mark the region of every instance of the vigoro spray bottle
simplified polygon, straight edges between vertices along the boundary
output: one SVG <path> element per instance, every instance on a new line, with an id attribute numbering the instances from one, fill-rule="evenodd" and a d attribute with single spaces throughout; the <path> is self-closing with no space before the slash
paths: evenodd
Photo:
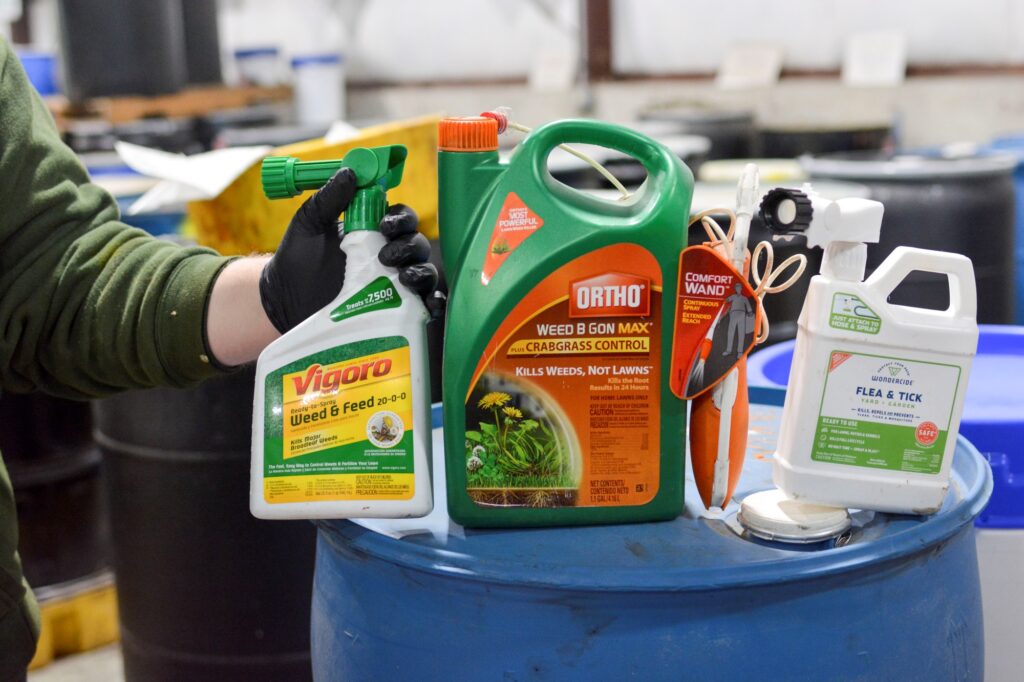
<path id="1" fill-rule="evenodd" d="M 527 526 L 624 522 L 673 518 L 682 511 L 686 403 L 670 391 L 670 356 L 679 253 L 684 246 L 693 185 L 692 174 L 672 152 L 644 135 L 622 127 L 594 121 L 559 121 L 528 134 L 507 164 L 498 161 L 498 122 L 487 117 L 447 118 L 440 123 L 439 180 L 441 245 L 450 291 L 444 354 L 444 421 L 449 512 L 455 520 L 467 526 Z M 636 158 L 649 173 L 646 182 L 625 201 L 609 201 L 576 191 L 553 179 L 546 166 L 549 153 L 561 143 L 592 144 L 614 149 Z"/>
<path id="2" fill-rule="evenodd" d="M 301 162 L 293 158 L 267 158 L 262 169 L 263 188 L 269 198 L 286 198 L 323 185 L 339 168 L 348 167 L 356 174 L 357 190 L 344 216 L 344 237 L 340 246 L 347 256 L 344 286 L 334 301 L 268 346 L 258 359 L 255 387 L 250 505 L 253 516 L 272 519 L 424 516 L 432 509 L 431 479 L 430 394 L 426 355 L 426 310 L 419 296 L 400 283 L 397 269 L 380 264 L 377 255 L 386 242 L 377 227 L 387 208 L 386 191 L 400 184 L 406 153 L 405 146 L 352 149 L 341 161 Z"/>

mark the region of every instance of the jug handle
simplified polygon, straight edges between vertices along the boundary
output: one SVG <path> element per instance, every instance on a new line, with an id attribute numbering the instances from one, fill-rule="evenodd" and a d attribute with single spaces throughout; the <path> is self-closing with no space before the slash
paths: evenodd
<path id="1" fill-rule="evenodd" d="M 919 314 L 952 318 L 964 318 L 975 319 L 977 306 L 975 276 L 971 260 L 964 255 L 901 246 L 896 248 L 865 282 L 865 286 L 876 292 L 884 302 L 895 288 L 913 271 L 921 271 L 948 276 L 951 303 L 946 310 L 942 311 L 902 306 Z"/>
<path id="2" fill-rule="evenodd" d="M 646 212 L 661 200 L 666 199 L 664 189 L 673 186 L 672 181 L 685 166 L 671 151 L 642 134 L 620 125 L 583 119 L 572 119 L 551 123 L 536 129 L 523 141 L 512 163 L 519 157 L 531 164 L 534 177 L 542 179 L 551 187 L 559 187 L 560 198 L 581 210 L 600 210 L 605 213 L 609 208 L 627 216 L 635 216 Z M 559 144 L 593 144 L 620 152 L 638 160 L 649 174 L 645 189 L 635 195 L 636 201 L 618 203 L 604 200 L 565 186 L 550 175 L 547 166 L 548 156 Z M 689 180 L 692 187 L 692 174 L 687 173 Z"/>

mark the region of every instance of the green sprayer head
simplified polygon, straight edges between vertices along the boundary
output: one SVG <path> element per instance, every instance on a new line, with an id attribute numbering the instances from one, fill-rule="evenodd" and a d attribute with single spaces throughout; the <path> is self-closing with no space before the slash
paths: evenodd
<path id="1" fill-rule="evenodd" d="M 264 192 L 269 199 L 291 198 L 305 191 L 321 188 L 340 168 L 349 167 L 356 176 L 357 190 L 345 214 L 345 231 L 376 229 L 387 208 L 386 192 L 400 184 L 408 149 L 402 145 L 390 145 L 380 147 L 351 149 L 341 160 L 301 161 L 294 157 L 268 157 L 262 162 L 261 179 Z"/>

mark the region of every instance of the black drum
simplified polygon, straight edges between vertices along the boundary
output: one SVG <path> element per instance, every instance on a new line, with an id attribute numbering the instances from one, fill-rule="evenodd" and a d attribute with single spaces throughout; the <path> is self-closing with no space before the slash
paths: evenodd
<path id="1" fill-rule="evenodd" d="M 864 151 L 890 149 L 893 145 L 893 136 L 892 127 L 887 123 L 825 126 L 762 126 L 760 133 L 760 142 L 761 152 L 765 157 L 776 158 L 794 158 L 805 154 L 818 155 L 836 152 Z"/>
<path id="2" fill-rule="evenodd" d="M 669 123 L 675 126 L 674 133 L 703 136 L 710 139 L 711 145 L 706 158 L 714 159 L 749 158 L 760 155 L 758 135 L 754 112 L 744 110 L 725 110 L 694 106 L 667 104 L 662 106 L 653 107 L 640 113 L 639 118 L 643 121 L 655 121 Z"/>
<path id="3" fill-rule="evenodd" d="M 199 682 L 310 680 L 310 606 L 315 545 L 315 527 L 306 521 L 261 521 L 249 514 L 249 468 L 254 369 L 248 368 L 233 375 L 209 381 L 192 390 L 159 389 L 124 394 L 96 403 L 96 438 L 102 450 L 108 479 L 125 672 L 128 682 L 190 681 Z"/>
<path id="4" fill-rule="evenodd" d="M 978 323 L 1009 324 L 1014 322 L 1014 294 L 1015 200 L 1013 177 L 1015 161 L 1012 157 L 990 156 L 964 156 L 952 158 L 937 155 L 864 152 L 801 159 L 812 180 L 835 179 L 859 183 L 868 186 L 872 198 L 883 203 L 885 207 L 879 243 L 868 247 L 867 274 L 871 273 L 895 247 L 902 245 L 960 253 L 971 258 L 977 278 Z M 890 295 L 891 303 L 941 309 L 948 307 L 948 290 L 943 277 L 922 273 L 913 274 Z"/>
<path id="5" fill-rule="evenodd" d="M 0 396 L 0 446 L 14 489 L 19 528 L 19 550 L 26 579 L 35 588 L 75 581 L 108 569 L 110 558 L 110 536 L 100 464 L 100 455 L 92 437 L 89 403 L 66 400 L 40 394 L 24 395 L 5 393 Z"/>

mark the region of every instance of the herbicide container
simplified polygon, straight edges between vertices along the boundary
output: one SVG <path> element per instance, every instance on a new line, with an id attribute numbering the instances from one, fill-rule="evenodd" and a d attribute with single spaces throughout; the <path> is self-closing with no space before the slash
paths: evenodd
<path id="1" fill-rule="evenodd" d="M 498 122 L 487 117 L 447 118 L 440 123 L 439 212 L 442 250 L 450 291 L 444 354 L 444 424 L 449 512 L 454 519 L 467 526 L 526 526 L 613 523 L 673 518 L 682 512 L 685 444 L 685 402 L 672 394 L 669 384 L 673 318 L 680 250 L 684 247 L 693 185 L 692 174 L 675 154 L 646 136 L 623 127 L 595 121 L 571 120 L 552 123 L 529 134 L 506 163 L 498 160 Z M 647 180 L 629 197 L 614 202 L 574 190 L 551 178 L 546 159 L 563 142 L 603 146 L 635 157 L 647 171 Z"/>
<path id="2" fill-rule="evenodd" d="M 425 325 L 429 316 L 419 296 L 400 283 L 397 269 L 380 264 L 378 253 L 387 241 L 377 228 L 387 209 L 386 192 L 400 183 L 407 149 L 397 146 L 352 149 L 342 160 L 305 162 L 289 157 L 270 157 L 263 162 L 262 181 L 268 198 L 286 198 L 323 185 L 343 166 L 353 170 L 358 188 L 344 215 L 344 236 L 340 245 L 347 257 L 344 283 L 335 300 L 268 346 L 258 358 L 254 399 L 250 507 L 255 517 L 277 519 L 304 518 L 413 517 L 426 515 L 432 508 L 429 374 L 427 370 Z"/>

